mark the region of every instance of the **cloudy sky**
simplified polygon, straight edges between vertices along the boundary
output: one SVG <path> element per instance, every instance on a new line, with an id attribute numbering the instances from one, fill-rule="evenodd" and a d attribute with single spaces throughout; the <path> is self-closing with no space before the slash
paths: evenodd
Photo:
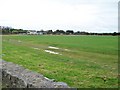
<path id="1" fill-rule="evenodd" d="M 28 29 L 41 30 L 41 29 L 46 30 L 52 29 L 53 30 L 59 29 L 66 30 L 82 31 L 93 32 L 111 32 L 118 31 L 118 1 L 120 0 L 0 0 L 0 22 L 0 26 L 10 26 L 14 28 Z"/>

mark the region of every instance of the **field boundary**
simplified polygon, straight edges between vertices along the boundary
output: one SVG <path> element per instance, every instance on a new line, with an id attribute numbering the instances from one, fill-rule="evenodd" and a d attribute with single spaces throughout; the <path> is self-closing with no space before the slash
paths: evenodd
<path id="1" fill-rule="evenodd" d="M 47 78 L 40 74 L 29 70 L 24 68 L 23 67 L 16 64 L 10 63 L 12 62 L 7 62 L 3 60 L 1 60 L 0 63 L 0 70 L 2 73 L 2 85 L 3 83 L 4 87 L 11 88 L 69 88 L 69 87 L 66 83 L 62 82 L 55 82 L 54 80 L 50 79 Z"/>

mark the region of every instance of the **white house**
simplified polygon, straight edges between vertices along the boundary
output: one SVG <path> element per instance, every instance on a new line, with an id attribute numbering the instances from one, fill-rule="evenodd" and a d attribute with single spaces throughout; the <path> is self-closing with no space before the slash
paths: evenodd
<path id="1" fill-rule="evenodd" d="M 37 35 L 38 34 L 37 31 L 33 30 L 30 30 L 26 33 L 29 35 Z"/>

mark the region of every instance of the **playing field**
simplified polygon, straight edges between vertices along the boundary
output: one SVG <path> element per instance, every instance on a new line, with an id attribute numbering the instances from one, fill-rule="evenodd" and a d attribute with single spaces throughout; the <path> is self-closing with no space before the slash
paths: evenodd
<path id="1" fill-rule="evenodd" d="M 7 61 L 16 63 L 25 67 L 31 70 L 38 72 L 51 79 L 55 79 L 57 81 L 66 82 L 69 86 L 74 87 L 86 88 L 90 87 L 94 87 L 99 88 L 99 87 L 108 88 L 113 88 L 118 86 L 118 79 L 117 81 L 118 73 L 118 37 L 116 36 L 56 36 L 34 35 L 19 35 L 13 36 L 7 35 L 2 37 L 2 58 Z"/>

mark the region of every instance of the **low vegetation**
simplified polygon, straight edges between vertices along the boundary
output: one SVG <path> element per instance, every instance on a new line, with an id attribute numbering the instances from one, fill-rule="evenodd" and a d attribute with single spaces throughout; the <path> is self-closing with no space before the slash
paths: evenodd
<path id="1" fill-rule="evenodd" d="M 18 64 L 23 66 L 24 67 L 29 69 L 40 73 L 49 78 L 54 79 L 58 81 L 66 82 L 69 86 L 73 87 L 86 88 L 90 87 L 91 88 L 100 88 L 98 87 L 105 88 L 113 88 L 118 87 L 118 37 L 116 36 L 58 36 L 54 35 L 50 36 L 44 35 L 39 36 L 37 35 L 4 35 L 2 38 L 2 51 L 1 55 L 4 60 Z M 45 50 L 49 50 L 54 52 L 58 52 L 60 54 L 56 54 L 45 52 Z M 51 48 L 48 47 L 53 47 Z"/>
<path id="2" fill-rule="evenodd" d="M 120 35 L 120 32 L 105 33 L 99 33 L 91 32 L 81 31 L 67 30 L 60 30 L 58 29 L 54 31 L 52 30 L 42 30 L 44 29 L 39 30 L 35 31 L 37 30 L 27 30 L 19 29 L 15 29 L 11 27 L 5 26 L 0 26 L 0 31 L 1 33 L 0 34 L 7 35 L 19 34 L 23 34 L 26 35 L 24 34 L 31 35 L 101 35 L 99 36 L 103 35 L 107 35 L 118 36 Z"/>

